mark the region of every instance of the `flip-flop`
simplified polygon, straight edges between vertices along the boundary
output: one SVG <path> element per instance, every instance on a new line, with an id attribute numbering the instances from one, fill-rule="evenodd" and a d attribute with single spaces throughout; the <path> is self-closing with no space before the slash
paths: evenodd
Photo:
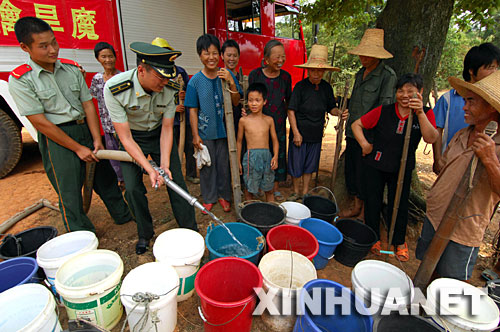
<path id="1" fill-rule="evenodd" d="M 397 246 L 395 254 L 396 254 L 397 259 L 403 262 L 407 262 L 409 259 L 409 252 L 408 247 L 406 241 L 404 244 L 404 248 L 402 249 L 398 248 Z"/>
<path id="2" fill-rule="evenodd" d="M 372 253 L 378 256 L 382 255 L 381 254 L 380 252 L 381 250 L 381 242 L 379 241 L 377 241 L 372 247 L 370 250 L 371 252 Z"/>
<path id="3" fill-rule="evenodd" d="M 275 199 L 280 202 L 283 202 L 285 199 L 283 195 L 278 191 L 275 191 L 274 194 Z"/>
<path id="4" fill-rule="evenodd" d="M 298 200 L 299 198 L 300 200 L 300 195 L 295 192 L 293 192 L 289 197 L 288 195 L 287 201 L 291 201 L 294 202 Z"/>

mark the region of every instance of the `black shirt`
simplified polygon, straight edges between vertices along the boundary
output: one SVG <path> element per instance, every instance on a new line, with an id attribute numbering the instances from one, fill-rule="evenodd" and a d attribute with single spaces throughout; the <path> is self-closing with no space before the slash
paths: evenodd
<path id="1" fill-rule="evenodd" d="M 331 111 L 336 105 L 332 87 L 324 79 L 317 85 L 311 83 L 309 78 L 305 78 L 296 84 L 293 90 L 288 109 L 294 110 L 298 129 L 303 138 L 303 142 L 322 142 L 323 130 L 325 120 L 325 114 Z M 293 140 L 293 132 L 290 130 L 290 139 Z"/>

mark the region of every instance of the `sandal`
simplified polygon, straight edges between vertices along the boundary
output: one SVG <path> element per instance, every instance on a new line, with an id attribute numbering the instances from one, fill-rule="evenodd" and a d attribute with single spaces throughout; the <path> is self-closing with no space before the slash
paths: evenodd
<path id="1" fill-rule="evenodd" d="M 379 256 L 381 255 L 380 250 L 381 252 L 381 242 L 379 241 L 377 241 L 372 247 L 370 250 L 372 254 Z"/>
<path id="2" fill-rule="evenodd" d="M 291 201 L 294 202 L 301 198 L 300 195 L 295 192 L 292 192 L 290 196 L 288 196 L 287 201 Z"/>
<path id="3" fill-rule="evenodd" d="M 279 202 L 283 202 L 285 199 L 283 195 L 278 191 L 275 191 L 274 194 L 275 200 Z"/>
<path id="4" fill-rule="evenodd" d="M 403 262 L 407 262 L 409 259 L 409 252 L 408 247 L 406 241 L 404 244 L 404 248 L 398 248 L 396 245 L 396 255 L 397 259 Z"/>

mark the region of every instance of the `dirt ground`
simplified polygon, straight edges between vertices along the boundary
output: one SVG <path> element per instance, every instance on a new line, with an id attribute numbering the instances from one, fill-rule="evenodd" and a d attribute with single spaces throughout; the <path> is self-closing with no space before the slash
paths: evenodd
<path id="1" fill-rule="evenodd" d="M 10 175 L 0 181 L 0 223 L 43 198 L 48 199 L 53 205 L 57 205 L 57 196 L 45 175 L 37 145 L 26 132 L 23 132 L 24 147 L 21 161 Z M 124 276 L 133 268 L 144 263 L 154 261 L 152 250 L 141 256 L 135 255 L 135 244 L 137 237 L 135 222 L 119 226 L 113 223 L 101 200 L 94 193 L 89 216 L 95 225 L 99 243 L 99 248 L 113 250 L 121 256 L 125 267 Z M 156 236 L 169 229 L 177 227 L 168 200 L 166 189 L 156 192 L 148 188 L 148 198 L 155 228 Z M 47 225 L 56 227 L 61 235 L 65 232 L 59 212 L 43 208 L 17 223 L 7 232 L 13 234 L 37 226 Z M 198 314 L 199 298 L 195 294 L 189 300 L 179 303 L 177 327 L 175 331 L 203 331 L 203 323 Z M 498 228 L 499 217 L 497 215 L 488 228 L 473 275 L 472 283 L 477 286 L 483 286 L 486 281 L 479 276 L 484 269 L 492 267 L 492 240 Z M 328 186 L 333 160 L 335 138 L 333 120 L 328 126 L 324 140 L 320 166 L 319 185 Z M 392 257 L 387 261 L 403 269 L 412 278 L 416 272 L 420 262 L 415 259 L 414 252 L 421 224 L 408 227 L 407 240 L 410 250 L 410 261 L 401 264 Z M 350 276 L 352 268 L 344 266 L 332 259 L 324 270 L 318 270 L 318 278 L 330 279 L 349 287 L 351 286 Z M 432 153 L 424 154 L 425 143 L 422 143 L 417 153 L 417 170 L 427 192 L 436 177 L 432 172 Z M 212 211 L 226 222 L 237 220 L 234 210 L 230 213 L 224 213 L 218 203 Z M 202 235 L 206 235 L 209 218 L 196 211 L 197 221 Z M 254 317 L 252 332 L 269 331 L 259 317 Z M 200 196 L 199 185 L 188 184 L 190 193 L 196 197 Z M 63 309 L 60 318 L 63 328 L 67 328 L 67 319 Z M 120 331 L 125 315 L 113 331 Z M 282 191 L 286 197 L 290 192 L 290 187 L 284 187 Z M 369 254 L 366 259 L 384 259 Z M 208 255 L 207 251 L 204 258 L 206 262 Z M 432 149 L 428 145 L 426 153 Z"/>

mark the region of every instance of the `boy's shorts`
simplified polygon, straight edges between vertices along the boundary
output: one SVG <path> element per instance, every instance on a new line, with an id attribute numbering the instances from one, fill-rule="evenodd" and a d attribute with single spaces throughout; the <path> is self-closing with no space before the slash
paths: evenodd
<path id="1" fill-rule="evenodd" d="M 247 189 L 250 193 L 255 194 L 259 193 L 259 188 L 265 192 L 272 191 L 274 184 L 274 172 L 271 168 L 271 164 L 272 156 L 269 149 L 249 149 L 244 155 L 242 163 L 244 183 Z"/>
<path id="2" fill-rule="evenodd" d="M 319 166 L 319 162 L 321 150 L 321 142 L 303 142 L 300 147 L 297 147 L 292 140 L 289 141 L 288 158 L 288 171 L 291 176 L 295 178 L 299 178 L 304 174 L 311 174 L 318 171 Z"/>
<path id="3" fill-rule="evenodd" d="M 479 248 L 466 246 L 450 240 L 443 253 L 436 267 L 436 273 L 441 277 L 452 278 L 460 280 L 467 280 L 471 278 L 473 269 L 478 256 Z M 425 217 L 420 237 L 418 240 L 415 253 L 417 259 L 422 260 L 428 248 L 435 233 L 434 229 L 427 217 Z"/>

